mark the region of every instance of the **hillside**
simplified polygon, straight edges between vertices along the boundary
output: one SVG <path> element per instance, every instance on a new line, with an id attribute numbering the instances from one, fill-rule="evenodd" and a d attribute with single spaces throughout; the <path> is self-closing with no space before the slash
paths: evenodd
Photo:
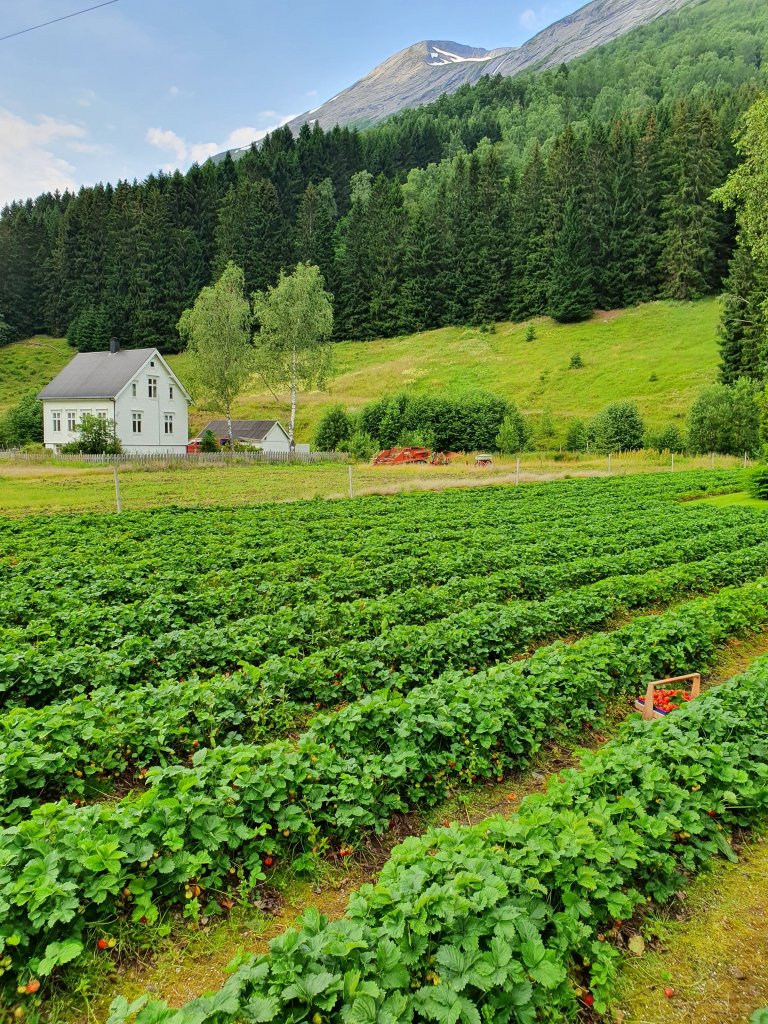
<path id="1" fill-rule="evenodd" d="M 499 324 L 494 335 L 472 328 L 448 328 L 393 339 L 335 344 L 337 373 L 328 392 L 300 396 L 298 424 L 299 440 L 309 440 L 322 411 L 337 401 L 351 408 L 406 386 L 423 391 L 433 387 L 454 389 L 481 387 L 515 400 L 524 412 L 535 417 L 547 408 L 562 426 L 570 417 L 589 417 L 610 401 L 625 398 L 635 400 L 651 425 L 662 425 L 673 420 L 680 423 L 697 391 L 717 378 L 718 358 L 716 335 L 720 303 L 710 299 L 691 304 L 659 302 L 624 311 L 598 314 L 586 323 L 566 327 L 543 318 L 536 322 L 537 338 L 532 343 L 524 341 L 526 324 Z M 62 340 L 36 338 L 6 347 L 0 361 L 0 403 L 4 409 L 24 392 L 43 386 L 66 362 L 72 352 Z M 249 418 L 285 417 L 288 403 L 278 406 L 268 393 L 254 392 L 237 402 L 236 415 Z M 210 416 L 204 409 L 192 408 L 191 427 L 196 431 Z M 168 356 L 173 369 L 184 379 L 186 355 Z M 571 355 L 578 351 L 586 365 L 577 371 L 569 368 Z"/>

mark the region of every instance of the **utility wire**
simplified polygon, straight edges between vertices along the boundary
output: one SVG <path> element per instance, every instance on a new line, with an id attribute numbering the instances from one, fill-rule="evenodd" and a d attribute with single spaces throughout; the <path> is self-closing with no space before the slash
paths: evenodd
<path id="1" fill-rule="evenodd" d="M 0 36 L 0 42 L 57 23 L 117 2 L 119 0 L 102 0 L 104 1 L 91 7 L 76 11 L 70 14 L 55 18 L 37 25 L 2 36 Z"/>

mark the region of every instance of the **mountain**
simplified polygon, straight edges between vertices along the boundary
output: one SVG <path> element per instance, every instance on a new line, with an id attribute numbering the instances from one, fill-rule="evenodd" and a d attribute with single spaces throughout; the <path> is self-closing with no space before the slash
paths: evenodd
<path id="1" fill-rule="evenodd" d="M 488 75 L 514 76 L 529 68 L 547 68 L 573 59 L 667 13 L 688 5 L 695 0 L 593 0 L 588 4 L 542 31 L 520 47 L 504 47 L 486 50 L 448 41 L 427 40 L 415 44 L 390 57 L 362 79 L 318 107 L 297 117 L 288 124 L 296 132 L 303 123 L 317 122 L 326 130 L 337 125 L 369 125 L 407 108 L 419 107 Z M 234 156 L 245 150 L 231 150 Z"/>

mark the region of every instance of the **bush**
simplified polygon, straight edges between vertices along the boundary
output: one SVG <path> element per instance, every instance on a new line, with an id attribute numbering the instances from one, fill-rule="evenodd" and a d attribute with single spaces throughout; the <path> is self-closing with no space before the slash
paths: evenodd
<path id="1" fill-rule="evenodd" d="M 368 404 L 361 409 L 358 420 L 360 431 L 369 435 L 377 446 L 383 449 L 397 445 L 404 436 L 418 436 L 432 439 L 434 447 L 440 451 L 465 451 L 492 450 L 502 423 L 511 410 L 511 405 L 504 399 L 479 390 L 454 397 L 444 397 L 433 394 L 414 395 L 406 391 Z"/>
<path id="2" fill-rule="evenodd" d="M 18 404 L 8 411 L 0 422 L 0 446 L 11 448 L 18 448 L 31 443 L 41 444 L 43 440 L 43 410 L 42 405 L 36 398 L 35 393 L 31 392 L 23 397 Z"/>
<path id="3" fill-rule="evenodd" d="M 79 435 L 77 440 L 62 446 L 62 451 L 66 453 L 79 454 L 121 454 L 122 446 L 116 435 L 115 420 L 103 419 L 95 415 L 84 414 L 79 425 Z"/>
<path id="4" fill-rule="evenodd" d="M 574 419 L 569 425 L 566 435 L 565 446 L 568 451 L 575 452 L 585 452 L 588 447 L 589 437 L 586 424 L 581 419 Z"/>
<path id="5" fill-rule="evenodd" d="M 335 405 L 322 416 L 317 426 L 314 437 L 314 446 L 318 451 L 327 452 L 345 450 L 349 438 L 353 432 L 353 425 L 350 417 L 342 405 Z"/>
<path id="6" fill-rule="evenodd" d="M 644 440 L 644 447 L 650 450 L 654 450 L 660 453 L 666 451 L 676 453 L 682 453 L 685 449 L 685 445 L 684 440 L 680 431 L 676 426 L 672 424 L 657 431 L 647 430 Z"/>
<path id="7" fill-rule="evenodd" d="M 735 455 L 755 452 L 759 446 L 760 412 L 758 401 L 759 385 L 745 378 L 741 378 L 731 385 L 716 384 L 704 389 L 699 395 L 689 413 L 689 445 L 692 452 L 702 454 L 712 452 Z"/>
<path id="8" fill-rule="evenodd" d="M 534 342 L 537 338 L 537 333 L 536 328 L 534 324 L 529 324 L 526 330 L 525 337 L 525 342 Z"/>
<path id="9" fill-rule="evenodd" d="M 369 461 L 378 450 L 375 440 L 367 433 L 359 430 L 352 434 L 347 443 L 347 450 L 349 455 L 353 458 L 363 461 Z"/>
<path id="10" fill-rule="evenodd" d="M 536 439 L 541 448 L 546 449 L 551 447 L 556 435 L 555 424 L 551 412 L 545 409 L 543 412 L 538 424 Z"/>
<path id="11" fill-rule="evenodd" d="M 578 369 L 583 368 L 584 364 L 583 360 L 579 353 L 575 352 L 571 357 L 569 365 L 571 369 Z"/>
<path id="12" fill-rule="evenodd" d="M 515 455 L 527 448 L 530 442 L 530 433 L 526 423 L 516 406 L 512 404 L 509 412 L 503 421 L 495 440 L 495 450 L 502 454 L 509 455 Z"/>
<path id="13" fill-rule="evenodd" d="M 205 453 L 215 453 L 219 451 L 220 447 L 218 442 L 211 430 L 206 430 L 201 439 L 200 444 L 200 452 Z"/>
<path id="14" fill-rule="evenodd" d="M 642 449 L 644 441 L 644 426 L 642 418 L 635 404 L 630 402 L 618 402 L 611 404 L 595 416 L 590 425 L 590 433 L 598 450 L 605 452 L 618 452 Z"/>

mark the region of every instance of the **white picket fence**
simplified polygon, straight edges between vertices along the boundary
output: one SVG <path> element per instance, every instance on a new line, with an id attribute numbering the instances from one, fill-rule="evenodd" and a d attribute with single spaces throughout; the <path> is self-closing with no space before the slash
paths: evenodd
<path id="1" fill-rule="evenodd" d="M 301 463 L 308 464 L 327 462 L 343 463 L 348 460 L 348 454 L 337 452 L 281 452 L 189 453 L 168 454 L 156 453 L 124 453 L 117 455 L 56 454 L 39 452 L 26 452 L 10 449 L 1 449 L 0 459 L 38 463 L 49 462 L 56 464 L 63 463 L 110 465 L 123 465 L 128 464 L 151 465 L 171 464 L 188 466 L 208 464 L 230 465 L 234 463 L 287 464 Z"/>

